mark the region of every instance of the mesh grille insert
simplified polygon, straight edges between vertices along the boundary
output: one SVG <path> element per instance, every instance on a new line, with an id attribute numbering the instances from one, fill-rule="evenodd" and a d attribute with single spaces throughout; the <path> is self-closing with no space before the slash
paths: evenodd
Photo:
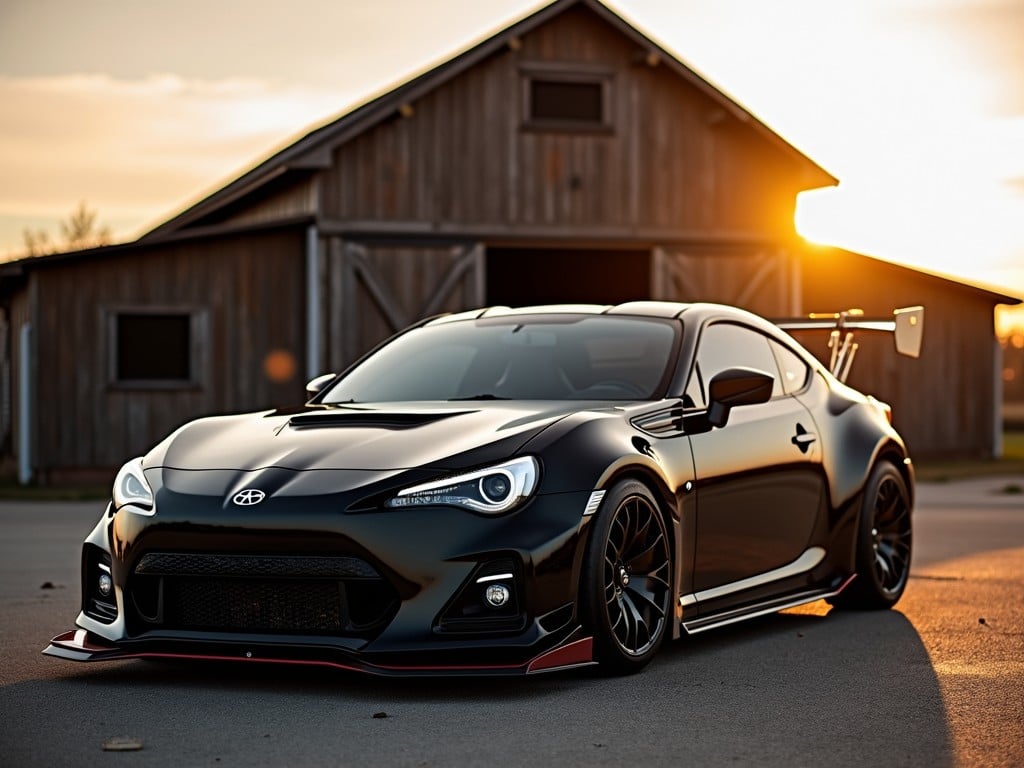
<path id="1" fill-rule="evenodd" d="M 135 569 L 135 574 L 154 575 L 201 576 L 205 575 L 255 577 L 273 577 L 277 576 L 327 578 L 356 578 L 379 579 L 380 575 L 372 566 L 359 558 L 349 557 L 211 555 L 167 553 L 149 553 L 142 558 Z"/>
<path id="2" fill-rule="evenodd" d="M 184 554 L 155 552 L 144 555 L 137 564 L 127 586 L 129 628 L 141 632 L 152 629 L 299 634 L 324 634 L 365 637 L 377 634 L 396 613 L 399 601 L 397 591 L 368 563 L 356 557 L 327 556 Z"/>
<path id="3" fill-rule="evenodd" d="M 340 633 L 344 627 L 343 590 L 336 582 L 299 579 L 276 581 L 249 579 L 205 579 L 181 578 L 168 580 L 165 589 L 165 620 L 168 625 L 185 629 L 319 633 L 324 632 Z"/>

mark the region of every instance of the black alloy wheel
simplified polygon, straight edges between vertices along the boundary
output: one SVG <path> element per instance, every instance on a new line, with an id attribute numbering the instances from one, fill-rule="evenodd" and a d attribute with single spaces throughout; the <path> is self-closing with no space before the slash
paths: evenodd
<path id="1" fill-rule="evenodd" d="M 581 604 L 585 624 L 594 636 L 595 656 L 606 672 L 624 674 L 638 671 L 650 661 L 663 640 L 671 615 L 671 549 L 664 518 L 654 497 L 646 486 L 636 480 L 617 483 L 606 495 L 592 529 L 584 564 Z"/>
<path id="2" fill-rule="evenodd" d="M 912 545 L 911 504 L 905 481 L 894 465 L 887 461 L 881 461 L 875 467 L 866 486 L 857 538 L 857 577 L 847 590 L 834 601 L 836 605 L 870 609 L 888 609 L 900 599 L 909 579 Z"/>

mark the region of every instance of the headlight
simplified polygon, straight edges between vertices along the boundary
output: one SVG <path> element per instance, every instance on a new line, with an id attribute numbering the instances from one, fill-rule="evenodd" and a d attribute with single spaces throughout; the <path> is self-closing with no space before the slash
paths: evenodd
<path id="1" fill-rule="evenodd" d="M 407 488 L 386 502 L 385 506 L 395 508 L 428 505 L 454 506 L 489 514 L 498 514 L 508 511 L 529 497 L 536 488 L 538 476 L 538 462 L 532 457 L 523 457 L 490 467 Z"/>
<path id="2" fill-rule="evenodd" d="M 154 499 L 152 490 L 144 476 L 141 457 L 128 461 L 118 473 L 115 480 L 112 495 L 114 506 L 117 509 L 129 504 L 149 511 L 143 514 L 154 514 Z"/>

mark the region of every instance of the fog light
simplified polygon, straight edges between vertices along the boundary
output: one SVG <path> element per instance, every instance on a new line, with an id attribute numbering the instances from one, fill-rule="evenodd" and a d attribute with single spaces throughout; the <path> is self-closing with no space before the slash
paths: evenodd
<path id="1" fill-rule="evenodd" d="M 510 591 L 506 586 L 499 584 L 490 584 L 485 591 L 485 600 L 493 607 L 500 607 L 506 604 L 510 597 Z"/>
<path id="2" fill-rule="evenodd" d="M 98 580 L 98 592 L 104 597 L 108 597 L 112 591 L 112 580 L 110 574 L 106 573 L 100 573 Z"/>

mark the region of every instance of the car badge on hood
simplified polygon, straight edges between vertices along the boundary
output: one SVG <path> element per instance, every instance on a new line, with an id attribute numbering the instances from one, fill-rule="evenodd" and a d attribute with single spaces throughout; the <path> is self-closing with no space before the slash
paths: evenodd
<path id="1" fill-rule="evenodd" d="M 266 496 L 265 492 L 255 489 L 250 488 L 239 492 L 232 498 L 233 503 L 240 506 L 250 506 L 260 503 Z"/>

